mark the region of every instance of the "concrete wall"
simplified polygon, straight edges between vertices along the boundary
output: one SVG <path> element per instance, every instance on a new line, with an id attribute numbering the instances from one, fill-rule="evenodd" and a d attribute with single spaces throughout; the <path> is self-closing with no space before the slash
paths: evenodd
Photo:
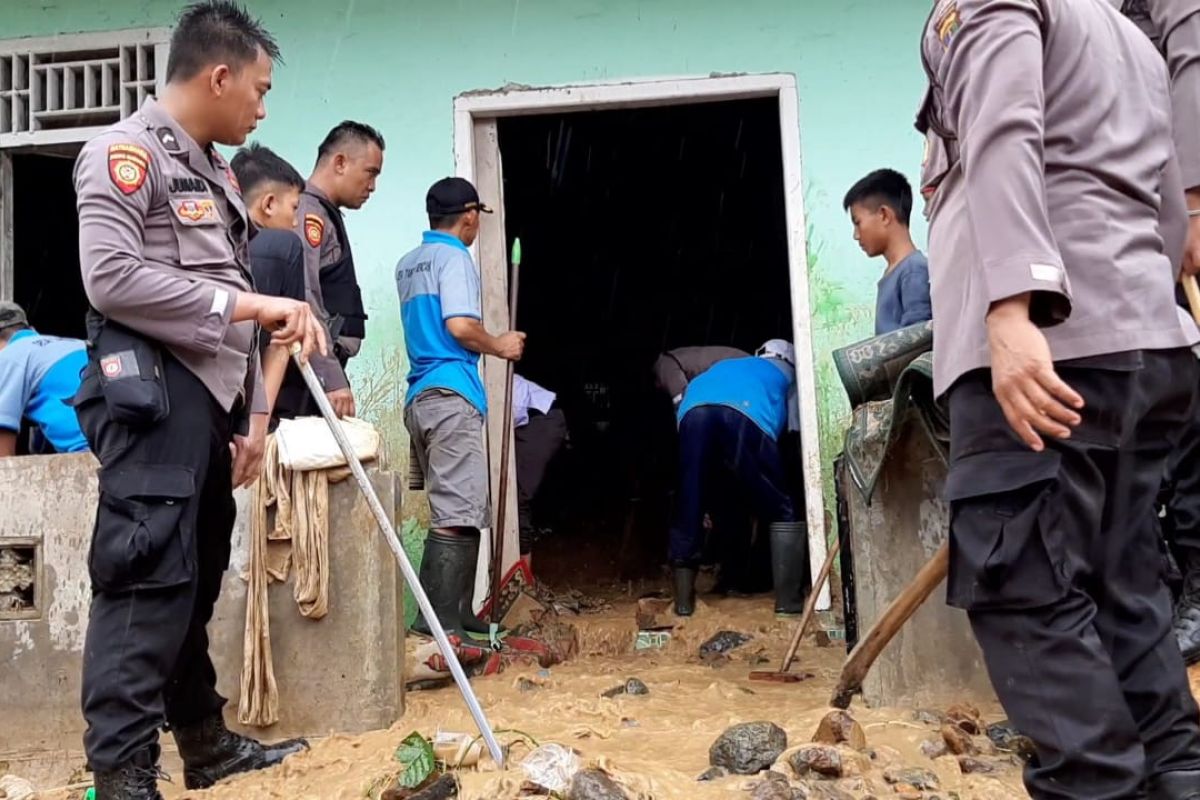
<path id="1" fill-rule="evenodd" d="M 704 0 L 255 0 L 249 4 L 278 37 L 285 57 L 267 101 L 269 115 L 255 136 L 307 171 L 323 134 L 341 118 L 360 118 L 381 128 L 389 143 L 378 192 L 363 210 L 347 215 L 370 319 L 367 343 L 351 369 L 362 415 L 381 426 L 396 455 L 406 454 L 401 410 L 405 363 L 392 271 L 398 256 L 414 245 L 424 225 L 422 196 L 430 182 L 452 172 L 452 99 L 460 93 L 512 84 L 543 85 L 714 73 L 788 72 L 797 75 L 810 260 L 810 285 L 825 459 L 837 454 L 848 409 L 828 353 L 830 349 L 870 335 L 878 267 L 859 252 L 839 201 L 852 182 L 875 167 L 892 166 L 916 179 L 923 145 L 912 124 L 924 84 L 917 43 L 931 0 L 747 0 L 735 3 Z M 183 0 L 19 0 L 5 3 L 0 38 L 170 25 Z M 419 496 L 405 511 L 406 518 L 426 513 Z"/>
<path id="2" fill-rule="evenodd" d="M 852 541 L 860 640 L 882 611 L 908 584 L 946 538 L 948 531 L 948 507 L 941 499 L 947 470 L 912 416 L 884 468 L 870 506 L 846 479 Z M 906 706 L 973 699 L 978 701 L 995 700 L 981 655 L 964 612 L 945 605 L 945 583 L 939 586 L 881 654 L 864 682 L 863 697 L 869 705 Z"/>
<path id="3" fill-rule="evenodd" d="M 94 458 L 89 455 L 0 459 L 0 547 L 18 538 L 39 541 L 42 555 L 40 615 L 25 621 L 0 621 L 0 761 L 10 761 L 13 771 L 43 786 L 65 783 L 72 772 L 82 766 L 81 737 L 84 725 L 79 709 L 81 658 L 91 592 L 87 571 L 87 555 L 97 502 Z M 347 480 L 330 488 L 330 613 L 316 623 L 299 616 L 289 585 L 272 585 L 270 592 L 272 646 L 280 697 L 280 723 L 262 734 L 268 738 L 387 728 L 403 714 L 404 629 L 401 579 L 392 556 L 353 480 Z M 231 567 L 209 633 L 221 692 L 230 699 L 226 717 L 235 721 L 242 663 L 246 584 L 242 578 L 248 559 L 247 493 L 241 492 Z M 399 489 L 394 473 L 371 470 L 373 484 L 385 509 L 398 509 Z"/>

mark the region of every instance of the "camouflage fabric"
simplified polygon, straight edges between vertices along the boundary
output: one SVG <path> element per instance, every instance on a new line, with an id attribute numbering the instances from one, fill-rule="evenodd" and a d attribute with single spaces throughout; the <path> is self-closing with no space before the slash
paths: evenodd
<path id="1" fill-rule="evenodd" d="M 852 405 L 852 420 L 844 441 L 844 456 L 847 469 L 856 488 L 869 503 L 886 458 L 904 426 L 913 422 L 919 423 L 943 459 L 947 458 L 949 438 L 949 420 L 947 410 L 933 398 L 932 326 L 927 322 L 849 346 L 833 353 L 834 360 Z"/>

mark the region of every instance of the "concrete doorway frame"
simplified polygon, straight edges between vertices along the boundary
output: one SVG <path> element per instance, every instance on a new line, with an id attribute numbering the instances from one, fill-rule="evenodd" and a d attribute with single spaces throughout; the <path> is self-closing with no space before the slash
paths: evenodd
<path id="1" fill-rule="evenodd" d="M 802 458 L 812 575 L 816 576 L 827 554 L 819 440 L 815 363 L 812 348 L 812 329 L 801 159 L 799 108 L 795 76 L 788 73 L 702 77 L 661 78 L 542 87 L 509 86 L 495 91 L 467 92 L 454 99 L 454 150 L 456 175 L 475 182 L 483 200 L 497 210 L 484 224 L 474 248 L 481 269 L 485 324 L 501 329 L 507 327 L 507 257 L 503 210 L 502 177 L 496 119 L 506 117 L 693 104 L 772 97 L 778 101 L 794 346 L 796 351 Z M 510 481 L 508 508 L 513 510 L 505 524 L 505 572 L 515 557 L 516 527 L 515 481 Z M 484 374 L 490 399 L 502 394 L 503 368 L 484 359 Z M 488 440 L 499 441 L 502 421 L 489 414 Z M 493 487 L 499 484 L 498 448 L 491 448 Z M 817 608 L 830 607 L 828 587 L 822 589 Z"/>

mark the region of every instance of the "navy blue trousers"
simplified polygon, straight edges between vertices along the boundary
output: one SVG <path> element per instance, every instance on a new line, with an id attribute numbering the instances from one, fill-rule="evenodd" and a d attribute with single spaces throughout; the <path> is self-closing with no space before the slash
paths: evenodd
<path id="1" fill-rule="evenodd" d="M 720 406 L 700 406 L 689 411 L 681 420 L 679 432 L 679 485 L 676 497 L 675 517 L 670 536 L 669 557 L 674 566 L 695 566 L 699 563 L 703 542 L 703 517 L 705 512 L 718 505 L 722 496 L 731 491 L 741 492 L 762 524 L 794 520 L 793 502 L 786 488 L 783 465 L 778 444 L 746 416 L 731 408 Z"/>

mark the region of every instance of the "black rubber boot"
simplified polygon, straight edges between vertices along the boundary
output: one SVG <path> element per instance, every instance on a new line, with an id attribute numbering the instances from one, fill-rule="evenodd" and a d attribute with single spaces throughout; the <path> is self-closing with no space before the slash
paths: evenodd
<path id="1" fill-rule="evenodd" d="M 1149 800 L 1200 800 L 1200 771 L 1177 771 L 1158 774 L 1151 777 L 1149 783 Z"/>
<path id="2" fill-rule="evenodd" d="M 464 575 L 472 577 L 475 573 L 475 558 L 478 548 L 478 539 L 471 543 L 466 536 L 442 533 L 434 529 L 427 536 L 418 579 L 446 633 L 463 634 L 461 612 Z M 422 613 L 418 614 L 411 630 L 424 635 L 431 635 L 431 631 Z"/>
<path id="3" fill-rule="evenodd" d="M 231 775 L 268 768 L 279 764 L 291 755 L 309 748 L 305 739 L 292 739 L 272 744 L 264 744 L 228 730 L 220 713 L 197 724 L 173 729 L 179 753 L 184 765 L 185 787 L 190 790 L 204 789 Z"/>
<path id="4" fill-rule="evenodd" d="M 695 586 L 697 571 L 694 567 L 676 566 L 673 572 L 674 581 L 675 613 L 679 616 L 691 616 L 695 609 Z"/>
<path id="5" fill-rule="evenodd" d="M 1177 643 L 1186 663 L 1190 665 L 1200 662 L 1200 554 L 1188 550 L 1183 555 L 1179 565 L 1183 575 L 1182 588 L 1174 608 L 1173 631 Z"/>
<path id="6" fill-rule="evenodd" d="M 811 585 L 808 553 L 807 526 L 805 522 L 775 522 L 770 525 L 772 572 L 776 598 L 774 611 L 778 614 L 801 614 Z"/>
<path id="7" fill-rule="evenodd" d="M 473 611 L 473 601 L 478 554 L 481 541 L 481 532 L 475 528 L 455 538 L 462 540 L 456 544 L 464 549 L 464 566 L 461 572 L 459 613 L 462 629 L 469 634 L 481 634 L 490 635 L 491 628 L 489 623 L 479 618 Z M 498 626 L 497 635 L 508 633 L 504 628 Z"/>
<path id="8" fill-rule="evenodd" d="M 168 778 L 158 767 L 158 763 L 160 748 L 156 745 L 138 752 L 127 763 L 113 771 L 98 771 L 94 775 L 95 800 L 162 800 L 162 796 L 157 789 L 157 780 Z"/>

